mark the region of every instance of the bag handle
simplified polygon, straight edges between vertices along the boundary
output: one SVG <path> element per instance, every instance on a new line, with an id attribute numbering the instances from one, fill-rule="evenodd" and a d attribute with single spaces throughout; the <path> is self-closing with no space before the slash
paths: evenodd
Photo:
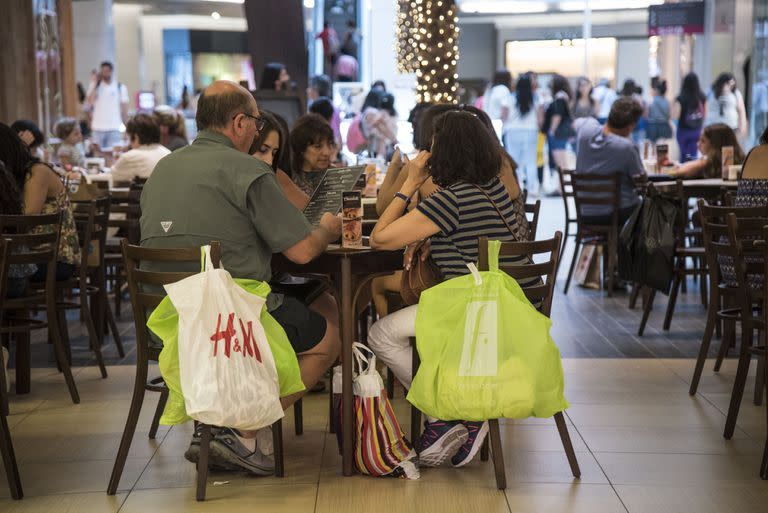
<path id="1" fill-rule="evenodd" d="M 475 281 L 475 285 L 478 286 L 482 285 L 482 276 L 477 268 L 475 264 L 470 262 L 466 264 L 469 270 Z"/>
<path id="2" fill-rule="evenodd" d="M 499 215 L 502 220 L 510 233 L 514 236 L 515 235 L 513 230 L 506 218 L 498 207 L 494 201 L 487 192 L 477 185 L 475 184 L 470 184 L 482 193 L 488 200 L 494 208 Z"/>
<path id="3" fill-rule="evenodd" d="M 488 240 L 488 255 L 489 271 L 499 271 L 499 258 L 501 246 L 501 241 L 495 240 Z"/>
<path id="4" fill-rule="evenodd" d="M 211 253 L 211 245 L 205 245 L 201 247 L 201 272 L 207 272 L 216 269 L 213 264 Z M 218 269 L 225 269 L 220 261 Z"/>
<path id="5" fill-rule="evenodd" d="M 372 350 L 363 344 L 355 342 L 352 346 L 354 356 L 358 366 L 358 375 L 364 375 L 376 372 L 376 357 Z M 366 353 L 370 353 L 371 357 L 369 358 Z"/>

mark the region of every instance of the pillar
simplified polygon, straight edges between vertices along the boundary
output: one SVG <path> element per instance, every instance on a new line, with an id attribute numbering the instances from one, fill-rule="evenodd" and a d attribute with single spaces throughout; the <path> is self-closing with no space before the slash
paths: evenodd
<path id="1" fill-rule="evenodd" d="M 35 71 L 35 54 L 33 0 L 4 0 L 3 5 L 3 13 L 0 20 L 0 70 L 4 70 L 0 75 L 0 121 L 9 124 L 20 118 L 37 120 L 39 115 L 37 75 Z"/>

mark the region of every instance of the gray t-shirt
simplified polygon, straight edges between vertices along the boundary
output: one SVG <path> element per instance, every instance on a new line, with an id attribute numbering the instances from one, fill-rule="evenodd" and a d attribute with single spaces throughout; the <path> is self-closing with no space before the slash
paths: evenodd
<path id="1" fill-rule="evenodd" d="M 576 173 L 590 173 L 607 175 L 620 174 L 620 209 L 633 208 L 639 201 L 634 185 L 633 176 L 646 174 L 637 148 L 630 139 L 613 134 L 605 134 L 602 127 L 594 118 L 580 118 L 573 123 L 577 134 L 577 144 Z M 611 215 L 610 207 L 594 206 L 587 206 L 581 214 L 591 216 Z"/>

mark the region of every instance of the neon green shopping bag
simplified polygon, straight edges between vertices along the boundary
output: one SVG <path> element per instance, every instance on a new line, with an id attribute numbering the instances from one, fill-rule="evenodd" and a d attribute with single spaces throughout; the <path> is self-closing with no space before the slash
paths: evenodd
<path id="1" fill-rule="evenodd" d="M 419 301 L 416 323 L 417 348 L 421 362 L 407 397 L 408 401 L 429 415 L 444 420 L 463 420 L 478 421 L 497 418 L 549 417 L 569 407 L 563 393 L 564 384 L 560 353 L 549 335 L 551 321 L 532 306 L 516 281 L 498 269 L 499 241 L 490 241 L 489 246 L 489 272 L 478 272 L 474 265 L 470 265 L 471 274 L 446 281 L 423 292 Z"/>
<path id="2" fill-rule="evenodd" d="M 169 391 L 168 401 L 159 422 L 164 425 L 174 425 L 183 423 L 191 419 L 187 414 L 180 383 L 180 374 L 178 352 L 178 313 L 167 295 L 153 312 L 147 322 L 147 327 L 163 341 L 163 348 L 159 357 L 159 369 Z M 283 329 L 264 307 L 259 320 L 264 328 L 277 370 L 281 398 L 304 390 L 296 355 Z M 267 283 L 248 279 L 233 279 L 236 283 L 246 291 L 264 298 L 269 294 L 270 288 Z"/>

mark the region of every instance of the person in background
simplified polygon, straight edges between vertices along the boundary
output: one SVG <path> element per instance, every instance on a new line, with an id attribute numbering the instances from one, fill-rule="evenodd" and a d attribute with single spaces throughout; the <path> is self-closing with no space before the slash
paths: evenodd
<path id="1" fill-rule="evenodd" d="M 734 147 L 734 164 L 739 166 L 744 160 L 744 154 L 734 131 L 728 125 L 720 123 L 704 127 L 698 141 L 698 147 L 701 157 L 677 166 L 667 173 L 676 178 L 722 178 L 722 148 L 728 146 Z"/>
<path id="2" fill-rule="evenodd" d="M 264 90 L 287 91 L 293 89 L 291 79 L 284 64 L 276 62 L 272 62 L 266 64 L 263 70 L 259 87 L 259 90 Z"/>
<path id="3" fill-rule="evenodd" d="M 340 52 L 344 54 L 355 57 L 358 55 L 358 51 L 361 38 L 360 32 L 357 28 L 355 20 L 349 19 L 346 23 L 346 29 L 342 37 Z"/>
<path id="4" fill-rule="evenodd" d="M 338 113 L 330 98 L 325 97 L 321 97 L 314 100 L 309 107 L 309 113 L 317 114 L 324 118 L 334 131 L 335 146 L 340 149 L 342 144 L 340 130 L 338 124 L 334 127 L 334 119 L 338 119 Z"/>
<path id="5" fill-rule="evenodd" d="M 648 139 L 654 143 L 661 139 L 669 139 L 672 137 L 671 114 L 671 108 L 669 102 L 665 97 L 667 90 L 667 81 L 656 78 L 651 85 L 652 100 L 647 109 L 647 116 L 646 135 Z"/>
<path id="6" fill-rule="evenodd" d="M 91 116 L 90 109 L 86 102 L 87 96 L 86 90 L 81 82 L 77 82 L 76 86 L 77 88 L 78 100 L 76 116 L 80 125 L 82 136 L 85 138 L 91 136 L 90 120 Z"/>
<path id="7" fill-rule="evenodd" d="M 62 213 L 56 269 L 56 281 L 62 281 L 73 277 L 76 264 L 80 262 L 80 245 L 67 189 L 58 174 L 49 166 L 31 155 L 28 148 L 11 127 L 0 123 L 0 159 L 5 165 L 9 173 L 13 176 L 23 209 L 25 215 Z M 37 264 L 37 271 L 29 279 L 34 282 L 45 281 L 47 273 L 47 264 Z"/>
<path id="8" fill-rule="evenodd" d="M 340 50 L 340 41 L 337 33 L 327 20 L 323 22 L 323 30 L 315 36 L 315 39 L 320 39 L 323 47 L 324 63 L 324 70 L 326 74 L 331 74 Z"/>
<path id="9" fill-rule="evenodd" d="M 65 167 L 79 166 L 84 168 L 85 164 L 85 155 L 82 146 L 82 136 L 79 123 L 75 118 L 61 118 L 54 127 L 54 135 L 62 141 L 56 152 L 56 156 L 60 164 Z"/>
<path id="10" fill-rule="evenodd" d="M 599 80 L 597 86 L 593 88 L 592 97 L 596 101 L 597 110 L 596 115 L 597 119 L 600 124 L 605 124 L 607 120 L 612 104 L 618 97 L 617 93 L 610 86 L 610 81 L 605 78 Z"/>
<path id="11" fill-rule="evenodd" d="M 704 126 L 720 123 L 724 123 L 736 132 L 739 137 L 745 137 L 748 133 L 748 126 L 744 99 L 737 87 L 736 79 L 732 73 L 724 72 L 717 77 L 707 95 L 707 106 Z"/>
<path id="12" fill-rule="evenodd" d="M 623 96 L 615 101 L 611 108 L 606 125 L 602 126 L 594 118 L 581 118 L 575 122 L 577 145 L 576 166 L 575 173 L 599 174 L 609 176 L 620 174 L 620 189 L 619 220 L 620 226 L 628 219 L 639 202 L 634 183 L 634 177 L 645 173 L 638 149 L 629 138 L 643 112 L 643 108 L 634 98 Z M 611 223 L 613 214 L 611 206 L 588 205 L 581 214 L 585 224 L 606 225 Z"/>
<path id="13" fill-rule="evenodd" d="M 371 90 L 377 90 L 383 93 L 387 93 L 387 88 L 385 82 L 382 80 L 377 80 L 373 82 L 371 86 Z"/>
<path id="14" fill-rule="evenodd" d="M 92 119 L 91 123 L 92 137 L 92 142 L 98 145 L 100 149 L 110 148 L 120 144 L 122 139 L 121 128 L 128 116 L 128 107 L 129 99 L 127 87 L 114 79 L 114 65 L 108 61 L 101 62 L 99 73 L 92 71 L 86 102 L 92 108 Z"/>
<path id="15" fill-rule="evenodd" d="M 169 149 L 160 144 L 160 128 L 154 115 L 140 113 L 132 117 L 126 125 L 126 133 L 129 139 L 131 149 L 120 156 L 112 167 L 110 172 L 114 182 L 130 182 L 136 178 L 148 178 L 152 173 L 156 165 L 162 158 L 171 153 Z"/>
<path id="16" fill-rule="evenodd" d="M 353 82 L 357 81 L 358 71 L 358 64 L 357 60 L 354 56 L 342 53 L 337 58 L 334 69 L 336 80 L 340 82 Z"/>
<path id="17" fill-rule="evenodd" d="M 331 166 L 336 150 L 333 131 L 325 119 L 316 114 L 307 114 L 298 119 L 290 133 L 292 181 L 310 198 L 321 181 L 325 171 Z"/>
<path id="18" fill-rule="evenodd" d="M 319 98 L 323 98 L 332 99 L 332 86 L 330 78 L 326 75 L 316 75 L 311 78 L 307 90 L 307 97 L 311 113 L 312 103 Z M 340 127 L 341 121 L 339 111 L 337 107 L 331 101 L 331 105 L 333 109 L 333 114 L 330 121 L 330 124 L 334 132 L 334 137 L 340 150 L 342 138 L 341 139 Z"/>
<path id="19" fill-rule="evenodd" d="M 620 93 L 620 97 L 626 97 L 634 99 L 643 109 L 644 114 L 646 110 L 646 105 L 642 95 L 642 90 L 633 79 L 630 78 L 625 81 Z M 645 136 L 645 117 L 642 115 L 635 127 L 632 134 L 632 140 L 636 145 L 640 145 Z"/>
<path id="20" fill-rule="evenodd" d="M 370 155 L 385 158 L 391 156 L 394 146 L 397 142 L 397 113 L 394 107 L 394 96 L 390 93 L 381 93 L 373 89 L 369 95 L 374 94 L 378 97 L 378 102 L 372 102 L 362 111 L 361 126 L 366 137 L 368 150 Z M 369 103 L 367 98 L 365 103 Z"/>
<path id="21" fill-rule="evenodd" d="M 511 96 L 511 102 L 505 130 L 505 146 L 525 181 L 529 195 L 538 196 L 540 187 L 537 173 L 536 158 L 537 140 L 540 127 L 538 123 L 538 105 L 535 101 L 529 76 L 521 75 L 516 84 L 515 91 Z"/>
<path id="22" fill-rule="evenodd" d="M 421 120 L 424 112 L 430 108 L 433 104 L 429 102 L 421 102 L 416 104 L 409 114 L 408 121 L 411 125 L 413 134 L 412 141 L 415 148 L 421 147 L 419 138 L 420 132 Z M 483 109 L 479 108 L 477 109 L 481 110 Z"/>
<path id="23" fill-rule="evenodd" d="M 185 118 L 181 112 L 166 105 L 161 105 L 154 108 L 154 114 L 160 129 L 160 143 L 172 152 L 189 144 L 186 134 L 186 129 Z"/>
<path id="24" fill-rule="evenodd" d="M 585 77 L 579 77 L 577 84 L 574 102 L 573 101 L 572 111 L 574 119 L 585 117 L 596 117 L 596 103 L 593 97 L 592 98 L 593 89 L 591 81 Z"/>
<path id="25" fill-rule="evenodd" d="M 43 153 L 43 146 L 45 143 L 45 136 L 36 123 L 30 120 L 21 119 L 13 122 L 11 127 L 28 148 L 31 155 L 43 160 L 45 160 Z"/>
<path id="26" fill-rule="evenodd" d="M 510 88 L 511 88 L 512 78 L 510 72 L 505 69 L 496 71 L 486 98 L 483 99 L 484 110 L 493 121 L 500 120 L 502 125 L 502 142 L 504 139 L 504 127 L 509 116 L 512 103 Z"/>
<path id="27" fill-rule="evenodd" d="M 451 110 L 435 117 L 431 151 L 423 151 L 408 164 L 408 177 L 379 219 L 371 235 L 371 248 L 398 249 L 426 238 L 431 240 L 431 257 L 447 280 L 468 274 L 466 262 L 476 262 L 478 257 L 478 237 L 485 236 L 492 240 L 521 241 L 514 230 L 517 220 L 510 197 L 498 174 L 503 162 L 503 150 L 495 136 L 475 114 L 461 110 Z M 487 422 L 447 421 L 427 416 L 419 453 L 419 463 L 423 466 L 438 466 L 449 459 L 454 467 L 461 467 L 473 460 L 488 432 Z M 383 317 L 372 326 L 368 338 L 369 346 L 392 371 L 405 388 L 409 388 L 413 377 L 411 363 L 413 348 L 408 340 L 415 335 L 418 305 L 413 305 Z M 411 198 L 429 177 L 440 189 L 408 211 Z M 521 287 L 530 285 L 531 280 L 521 280 Z M 514 257 L 513 262 L 526 261 Z M 508 256 L 503 263 L 511 263 Z"/>
<path id="28" fill-rule="evenodd" d="M 547 136 L 547 141 L 555 166 L 564 169 L 566 168 L 566 153 L 569 141 L 574 135 L 570 105 L 572 94 L 570 84 L 564 76 L 556 74 L 552 78 L 550 85 L 553 100 L 546 109 L 542 130 Z"/>
<path id="29" fill-rule="evenodd" d="M 182 91 L 181 98 L 176 108 L 182 111 L 186 111 L 190 105 L 190 98 L 188 89 L 188 85 L 184 85 Z"/>
<path id="30" fill-rule="evenodd" d="M 706 97 L 700 88 L 698 76 L 694 73 L 688 73 L 683 80 L 680 92 L 676 98 L 672 110 L 672 118 L 678 121 L 676 136 L 680 151 L 680 162 L 685 163 L 697 157 L 697 145 L 702 129 L 707 104 Z"/>

